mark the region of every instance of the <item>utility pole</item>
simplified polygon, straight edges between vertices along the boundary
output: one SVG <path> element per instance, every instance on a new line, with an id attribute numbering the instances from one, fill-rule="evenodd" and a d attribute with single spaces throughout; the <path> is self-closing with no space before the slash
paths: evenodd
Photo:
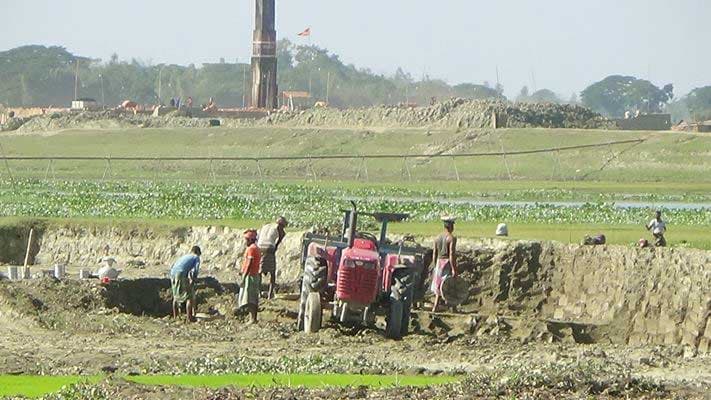
<path id="1" fill-rule="evenodd" d="M 102 108 L 103 109 L 105 109 L 105 97 L 104 92 L 103 75 L 101 74 L 99 74 L 101 90 Z"/>
<path id="2" fill-rule="evenodd" d="M 158 101 L 159 105 L 162 105 L 162 99 L 161 95 L 162 85 L 162 65 L 159 70 L 158 89 Z"/>
<path id="3" fill-rule="evenodd" d="M 243 81 L 242 90 L 243 94 L 242 99 L 242 109 L 246 108 L 246 97 L 247 89 L 246 84 L 247 68 L 246 63 L 243 67 Z"/>
<path id="4" fill-rule="evenodd" d="M 77 57 L 76 61 L 75 70 L 75 76 L 74 95 L 74 100 L 77 100 L 78 98 L 78 84 L 79 64 L 79 60 Z"/>
<path id="5" fill-rule="evenodd" d="M 329 104 L 329 100 L 330 84 L 330 71 L 327 72 L 327 76 L 326 95 L 326 104 Z"/>

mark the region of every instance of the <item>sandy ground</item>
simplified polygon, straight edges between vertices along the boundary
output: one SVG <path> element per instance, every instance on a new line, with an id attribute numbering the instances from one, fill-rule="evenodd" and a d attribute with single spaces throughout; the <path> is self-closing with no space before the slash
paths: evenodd
<path id="1" fill-rule="evenodd" d="M 108 290 L 95 282 L 57 282 L 47 279 L 27 283 L 0 282 L 0 317 L 3 325 L 0 331 L 0 374 L 94 374 L 113 370 L 120 374 L 177 373 L 315 372 L 460 374 L 467 379 L 481 375 L 498 377 L 551 375 L 557 377 L 572 371 L 584 381 L 634 379 L 663 388 L 661 397 L 676 396 L 705 397 L 711 389 L 711 358 L 694 354 L 683 348 L 658 346 L 632 347 L 599 343 L 584 345 L 570 341 L 550 342 L 546 340 L 524 342 L 501 333 L 471 334 L 471 315 L 435 315 L 419 310 L 414 317 L 413 333 L 398 342 L 384 338 L 381 317 L 375 329 L 346 328 L 327 321 L 319 334 L 309 335 L 296 330 L 296 301 L 280 298 L 262 302 L 259 324 L 250 326 L 242 314 L 234 315 L 234 293 L 229 290 L 207 296 L 208 288 L 197 294 L 206 293 L 199 311 L 220 310 L 226 315 L 217 319 L 190 324 L 165 316 L 165 303 L 151 310 L 152 316 L 127 314 L 129 298 L 109 300 Z M 239 398 L 241 392 L 211 393 L 199 392 L 207 398 Z M 108 382 L 106 388 L 127 393 L 136 389 L 124 383 Z M 643 388 L 633 393 L 632 397 L 652 395 Z M 524 386 L 511 388 L 527 395 L 533 393 Z M 567 395 L 579 394 L 581 387 L 567 391 Z M 318 396 L 310 391 L 302 396 Z M 176 392 L 177 399 L 185 393 Z"/>

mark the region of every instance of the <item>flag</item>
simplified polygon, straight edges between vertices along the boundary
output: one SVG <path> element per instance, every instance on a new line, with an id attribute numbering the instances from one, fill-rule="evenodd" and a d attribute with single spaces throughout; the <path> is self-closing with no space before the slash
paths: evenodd
<path id="1" fill-rule="evenodd" d="M 298 32 L 298 36 L 305 37 L 307 37 L 311 35 L 311 31 L 310 27 L 308 28 L 307 28 L 303 31 L 299 33 Z"/>

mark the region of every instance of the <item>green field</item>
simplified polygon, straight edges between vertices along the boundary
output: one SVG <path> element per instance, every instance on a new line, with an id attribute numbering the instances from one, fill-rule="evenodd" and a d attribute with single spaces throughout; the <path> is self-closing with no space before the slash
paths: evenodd
<path id="1" fill-rule="evenodd" d="M 0 397 L 10 396 L 39 397 L 43 395 L 59 391 L 63 387 L 81 382 L 94 383 L 99 381 L 100 377 L 64 376 L 48 376 L 0 375 Z"/>
<path id="2" fill-rule="evenodd" d="M 439 231 L 438 217 L 443 213 L 459 215 L 458 234 L 463 237 L 490 237 L 499 221 L 509 224 L 512 239 L 548 239 L 577 244 L 585 234 L 605 233 L 610 244 L 632 244 L 649 234 L 642 228 L 656 209 L 662 209 L 669 224 L 668 240 L 671 245 L 711 249 L 711 135 L 670 132 L 636 132 L 554 129 L 517 129 L 464 131 L 415 129 L 296 129 L 277 127 L 265 128 L 73 130 L 44 134 L 0 133 L 0 143 L 6 155 L 39 156 L 141 156 L 160 157 L 205 156 L 297 156 L 341 154 L 451 154 L 508 151 L 569 146 L 642 138 L 643 144 L 628 144 L 521 156 L 444 159 L 413 157 L 407 159 L 283 161 L 247 161 L 160 161 L 111 161 L 78 161 L 11 161 L 0 164 L 0 215 L 8 225 L 16 218 L 42 218 L 53 223 L 150 225 L 155 227 L 214 224 L 244 227 L 257 225 L 283 213 L 291 220 L 295 229 L 336 226 L 342 208 L 349 207 L 349 200 L 356 200 L 362 210 L 408 212 L 412 217 L 408 223 L 392 226 L 391 231 L 431 237 Z M 362 228 L 375 229 L 374 223 Z"/>
<path id="3" fill-rule="evenodd" d="M 256 374 L 244 375 L 233 374 L 229 375 L 163 375 L 131 376 L 123 377 L 128 381 L 144 385 L 165 386 L 200 387 L 219 388 L 232 386 L 239 387 L 253 387 L 299 386 L 312 388 L 317 387 L 352 387 L 365 386 L 376 388 L 399 386 L 421 386 L 451 383 L 455 382 L 459 379 L 449 376 L 421 376 L 326 374 L 319 375 L 299 374 Z M 100 377 L 62 376 L 13 376 L 5 375 L 0 377 L 0 396 L 14 396 L 37 397 L 58 391 L 63 387 L 81 382 L 94 383 L 99 381 Z"/>
<path id="4" fill-rule="evenodd" d="M 631 144 L 510 157 L 493 156 L 451 159 L 411 158 L 406 161 L 389 159 L 367 160 L 263 161 L 259 166 L 253 161 L 223 162 L 113 161 L 109 172 L 104 161 L 56 161 L 50 166 L 48 161 L 10 161 L 9 165 L 15 175 L 36 177 L 45 175 L 69 178 L 100 178 L 105 175 L 115 179 L 230 179 L 259 176 L 276 177 L 365 180 L 374 181 L 400 181 L 456 180 L 457 172 L 461 180 L 605 181 L 637 184 L 641 182 L 711 183 L 711 136 L 672 132 L 636 132 L 554 129 L 517 129 L 457 131 L 452 130 L 404 129 L 371 130 L 365 129 L 294 129 L 282 128 L 265 128 L 71 130 L 48 134 L 0 133 L 0 141 L 6 155 L 41 156 L 88 156 L 117 157 L 121 156 L 174 157 L 197 156 L 209 157 L 230 156 L 311 156 L 341 154 L 363 155 L 386 154 L 418 155 L 440 153 L 447 154 L 509 151 L 581 145 L 642 138 L 645 142 L 637 145 Z"/>

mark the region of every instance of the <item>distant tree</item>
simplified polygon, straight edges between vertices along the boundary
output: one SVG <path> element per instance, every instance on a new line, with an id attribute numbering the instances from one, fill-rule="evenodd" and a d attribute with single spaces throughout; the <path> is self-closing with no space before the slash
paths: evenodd
<path id="1" fill-rule="evenodd" d="M 527 86 L 523 86 L 520 91 L 518 96 L 516 97 L 516 101 L 519 102 L 524 102 L 528 101 L 529 95 L 529 90 Z"/>
<path id="2" fill-rule="evenodd" d="M 541 89 L 531 94 L 528 98 L 528 101 L 534 103 L 560 103 L 561 101 L 559 97 L 552 91 L 548 89 Z"/>
<path id="3" fill-rule="evenodd" d="M 490 99 L 500 99 L 505 100 L 504 96 L 496 90 L 482 85 L 472 84 L 467 83 L 461 84 L 452 87 L 453 93 L 456 97 L 460 97 L 479 100 Z"/>
<path id="4" fill-rule="evenodd" d="M 660 112 L 673 97 L 673 87 L 670 83 L 661 89 L 648 81 L 629 76 L 613 75 L 589 86 L 581 93 L 582 101 L 584 105 L 607 116 L 621 118 L 627 110 L 640 110 L 646 112 Z"/>
<path id="5" fill-rule="evenodd" d="M 692 118 L 696 120 L 704 120 L 711 119 L 711 85 L 694 89 L 684 98 L 684 101 Z"/>
<path id="6" fill-rule="evenodd" d="M 579 103 L 579 99 L 577 93 L 572 93 L 570 99 L 568 100 L 568 104 L 574 105 L 578 105 Z"/>

